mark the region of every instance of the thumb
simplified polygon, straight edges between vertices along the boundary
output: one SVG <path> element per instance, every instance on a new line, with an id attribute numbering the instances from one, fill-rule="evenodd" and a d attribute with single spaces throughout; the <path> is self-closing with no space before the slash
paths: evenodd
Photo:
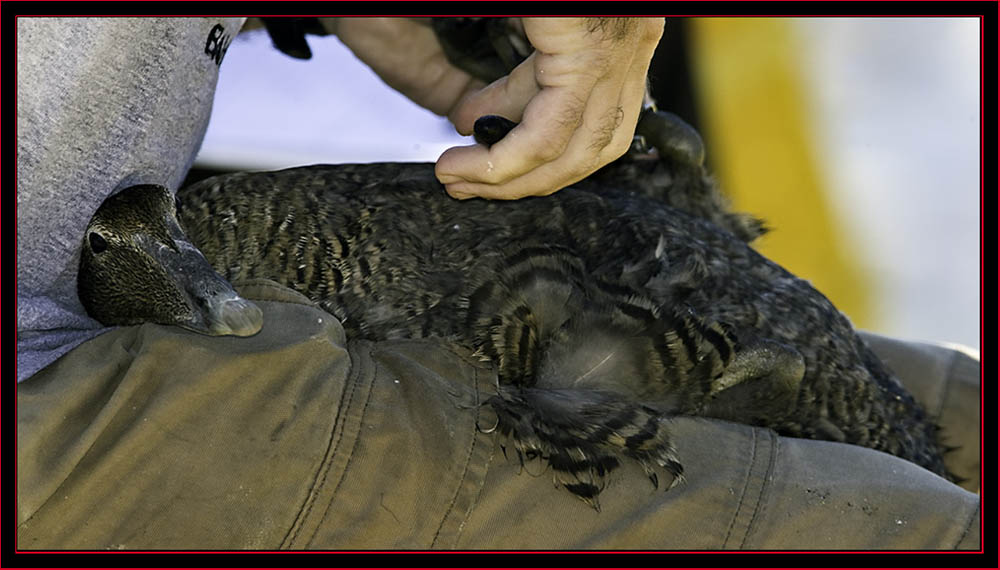
<path id="1" fill-rule="evenodd" d="M 540 88 L 535 78 L 535 67 L 536 53 L 533 53 L 506 76 L 499 79 L 487 86 L 466 96 L 449 114 L 449 119 L 462 135 L 471 135 L 476 120 L 483 115 L 499 115 L 516 122 L 521 122 L 523 112 L 529 101 L 539 92 Z"/>

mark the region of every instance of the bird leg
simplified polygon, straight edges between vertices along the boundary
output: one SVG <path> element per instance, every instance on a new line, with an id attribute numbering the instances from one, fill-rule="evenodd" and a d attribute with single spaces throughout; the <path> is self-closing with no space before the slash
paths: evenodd
<path id="1" fill-rule="evenodd" d="M 703 412 L 706 416 L 746 423 L 759 423 L 761 419 L 786 414 L 794 408 L 799 388 L 805 373 L 805 367 L 802 355 L 792 347 L 769 339 L 760 339 L 738 349 L 722 375 L 713 381 Z"/>

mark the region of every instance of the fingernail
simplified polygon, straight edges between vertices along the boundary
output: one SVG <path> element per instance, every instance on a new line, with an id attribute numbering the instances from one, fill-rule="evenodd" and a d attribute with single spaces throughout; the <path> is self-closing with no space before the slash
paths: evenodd
<path id="1" fill-rule="evenodd" d="M 453 198 L 460 200 L 464 200 L 469 199 L 474 197 L 474 195 L 459 191 L 450 189 L 446 186 L 445 188 L 447 193 Z"/>

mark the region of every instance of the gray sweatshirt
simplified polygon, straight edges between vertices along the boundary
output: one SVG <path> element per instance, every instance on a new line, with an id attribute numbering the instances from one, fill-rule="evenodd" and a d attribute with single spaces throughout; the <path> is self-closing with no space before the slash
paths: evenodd
<path id="1" fill-rule="evenodd" d="M 17 372 L 18 382 L 29 377 L 79 344 L 107 330 L 85 313 L 76 293 L 79 248 L 88 219 L 106 197 L 127 186 L 144 183 L 160 184 L 176 190 L 189 170 L 207 127 L 219 68 L 230 42 L 244 22 L 241 18 L 81 18 L 19 17 L 16 22 L 17 44 Z"/>

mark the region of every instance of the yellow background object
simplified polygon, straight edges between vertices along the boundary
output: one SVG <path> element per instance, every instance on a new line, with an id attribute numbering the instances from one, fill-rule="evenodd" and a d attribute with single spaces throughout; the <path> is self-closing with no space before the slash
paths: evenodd
<path id="1" fill-rule="evenodd" d="M 736 209 L 761 216 L 772 231 L 755 243 L 756 249 L 801 278 L 808 279 L 859 327 L 872 327 L 868 279 L 850 253 L 843 228 L 836 222 L 818 166 L 819 158 L 813 137 L 798 56 L 801 49 L 789 20 L 769 18 L 697 18 L 692 20 L 692 65 L 707 148 L 707 161 Z"/>

